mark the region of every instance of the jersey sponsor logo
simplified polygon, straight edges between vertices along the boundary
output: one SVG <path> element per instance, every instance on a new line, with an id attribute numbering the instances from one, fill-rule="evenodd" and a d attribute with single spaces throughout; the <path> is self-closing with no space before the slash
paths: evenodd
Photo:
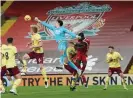
<path id="1" fill-rule="evenodd" d="M 57 7 L 53 9 L 48 11 L 47 14 L 48 14 L 48 18 L 46 20 L 47 23 L 51 24 L 55 24 L 55 22 L 59 19 L 63 20 L 64 24 L 64 26 L 70 30 L 75 33 L 84 32 L 85 36 L 93 36 L 97 35 L 97 32 L 99 32 L 101 27 L 103 27 L 105 23 L 105 19 L 102 18 L 105 12 L 110 12 L 112 8 L 107 4 L 101 5 L 94 5 L 87 2 L 83 2 L 76 5 L 70 6 L 61 7 Z M 43 40 L 52 40 L 54 39 L 53 35 L 52 30 L 48 29 L 49 28 L 44 27 L 44 31 L 41 31 L 40 34 L 41 35 Z M 27 36 L 29 38 L 30 36 L 31 35 Z"/>

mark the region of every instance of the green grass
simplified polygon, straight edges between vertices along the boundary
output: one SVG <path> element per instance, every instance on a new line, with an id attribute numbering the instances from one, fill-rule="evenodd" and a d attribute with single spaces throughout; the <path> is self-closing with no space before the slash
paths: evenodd
<path id="1" fill-rule="evenodd" d="M 78 87 L 77 86 L 77 91 L 71 92 L 73 91 L 69 91 L 69 87 L 63 86 L 58 86 L 52 87 L 52 86 L 46 89 L 43 87 L 38 86 L 37 88 L 37 86 L 31 87 L 19 87 L 18 90 L 18 95 L 15 95 L 8 93 L 10 88 L 7 88 L 7 92 L 4 94 L 2 94 L 2 98 L 133 98 L 133 85 L 130 86 L 128 86 L 128 89 L 130 90 L 124 90 L 122 86 L 109 86 L 108 90 L 103 90 L 103 86 L 89 86 L 88 88 L 80 87 L 82 86 Z"/>

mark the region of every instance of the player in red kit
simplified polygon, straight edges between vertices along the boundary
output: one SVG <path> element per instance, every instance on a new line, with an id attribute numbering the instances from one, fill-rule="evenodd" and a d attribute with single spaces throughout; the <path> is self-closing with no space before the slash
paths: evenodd
<path id="1" fill-rule="evenodd" d="M 87 62 L 87 57 L 90 44 L 90 40 L 87 38 L 85 38 L 84 33 L 79 33 L 78 37 L 79 36 L 82 38 L 78 39 L 78 43 L 75 43 L 81 46 L 75 50 L 77 50 L 76 57 L 76 65 L 80 67 L 77 68 L 80 68 L 82 71 L 81 77 L 84 79 L 83 81 L 86 81 L 86 77 L 85 79 L 84 75 L 82 75 L 85 70 Z M 84 82 L 86 84 L 84 84 L 87 88 L 88 86 L 89 85 Z M 83 66 L 81 68 L 81 62 Z"/>

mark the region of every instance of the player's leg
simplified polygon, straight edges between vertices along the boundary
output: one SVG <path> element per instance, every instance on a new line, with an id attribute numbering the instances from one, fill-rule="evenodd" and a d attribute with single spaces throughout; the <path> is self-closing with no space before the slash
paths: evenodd
<path id="1" fill-rule="evenodd" d="M 26 60 L 30 59 L 34 59 L 35 57 L 34 58 L 35 52 L 29 52 L 31 53 L 27 53 L 22 57 L 23 67 L 22 72 L 26 73 L 27 69 L 27 64 Z"/>
<path id="2" fill-rule="evenodd" d="M 112 68 L 109 68 L 108 71 L 108 75 L 105 80 L 105 85 L 104 90 L 106 90 L 108 86 L 110 78 L 114 72 Z"/>
<path id="3" fill-rule="evenodd" d="M 76 64 L 79 69 L 81 69 L 82 69 L 81 77 L 82 81 L 83 81 L 83 85 L 87 88 L 88 88 L 88 84 L 87 83 L 86 78 L 83 74 L 84 71 L 87 63 L 87 60 L 82 60 L 83 66 L 82 68 L 81 67 L 81 60 L 79 58 L 76 60 Z"/>
<path id="4" fill-rule="evenodd" d="M 5 91 L 5 89 L 2 81 L 3 79 L 4 74 L 5 76 L 6 70 L 6 66 L 3 66 L 0 70 L 1 70 L 0 81 L 0 93 L 4 93 Z"/>
<path id="5" fill-rule="evenodd" d="M 67 46 L 67 42 L 63 41 L 65 42 L 59 42 L 58 45 L 58 49 L 60 52 L 60 56 L 61 54 L 60 59 L 60 64 L 62 65 L 67 64 L 74 69 L 77 70 L 78 73 L 80 74 L 81 73 L 79 69 L 78 69 L 74 63 L 69 60 L 68 60 L 66 52 Z"/>
<path id="6" fill-rule="evenodd" d="M 70 72 L 72 75 L 74 71 L 72 69 L 69 65 L 64 65 L 64 68 Z"/>
<path id="7" fill-rule="evenodd" d="M 13 85 L 14 82 L 11 77 L 8 71 L 6 74 L 6 76 L 10 83 L 10 85 Z"/>
<path id="8" fill-rule="evenodd" d="M 121 77 L 122 83 L 123 86 L 125 90 L 128 90 L 126 86 L 126 84 L 123 73 L 121 69 L 122 68 L 118 68 L 117 70 L 117 74 Z"/>
<path id="9" fill-rule="evenodd" d="M 82 69 L 82 79 L 85 87 L 88 88 L 88 84 L 86 78 L 83 74 L 83 73 L 85 70 L 87 63 L 87 58 L 86 60 L 87 57 L 84 53 L 81 57 L 81 60 L 83 65 L 81 69 Z"/>
<path id="10" fill-rule="evenodd" d="M 23 67 L 22 72 L 26 73 L 27 69 L 27 64 L 26 60 L 30 59 L 30 56 L 27 54 L 26 54 L 22 57 Z"/>
<path id="11" fill-rule="evenodd" d="M 75 64 L 70 60 L 69 61 L 67 57 L 65 57 L 64 64 L 67 64 L 72 68 L 78 72 L 78 74 L 81 74 L 81 72 Z M 79 71 L 80 71 L 80 72 L 79 73 Z"/>
<path id="12" fill-rule="evenodd" d="M 45 88 L 48 88 L 48 83 L 47 74 L 43 64 L 43 61 L 44 53 L 36 53 L 36 56 L 37 64 L 39 64 L 40 70 L 42 75 L 44 79 Z"/>
<path id="13" fill-rule="evenodd" d="M 47 74 L 45 69 L 43 65 L 44 64 L 39 64 L 40 66 L 40 70 L 45 82 L 44 81 L 45 85 L 45 88 L 48 88 L 48 83 Z"/>
<path id="14" fill-rule="evenodd" d="M 87 56 L 86 55 L 82 55 L 82 56 L 81 60 L 83 65 L 82 70 L 82 74 L 84 72 L 87 64 L 87 58 L 86 60 Z"/>
<path id="15" fill-rule="evenodd" d="M 17 95 L 17 88 L 20 84 L 22 79 L 21 76 L 20 72 L 17 66 L 16 66 L 13 68 L 8 69 L 8 70 L 10 74 L 10 75 L 14 76 L 15 79 L 12 87 L 10 91 L 12 93 L 16 95 Z"/>
<path id="16" fill-rule="evenodd" d="M 75 70 L 69 66 L 71 68 L 72 74 L 73 75 L 71 83 L 70 88 L 71 91 L 75 91 L 76 89 L 76 83 L 78 82 L 79 78 L 79 76 L 76 70 Z"/>
<path id="17" fill-rule="evenodd" d="M 83 82 L 83 85 L 86 87 L 84 88 L 88 88 L 88 84 L 86 78 L 84 74 L 82 74 L 81 78 Z"/>
<path id="18" fill-rule="evenodd" d="M 67 42 L 59 42 L 58 45 L 58 49 L 60 53 L 60 61 L 59 61 L 62 66 L 64 66 L 65 54 L 67 47 Z"/>
<path id="19" fill-rule="evenodd" d="M 64 68 L 64 62 L 65 58 L 64 51 L 62 50 L 60 50 L 60 56 L 61 54 L 60 59 L 59 61 L 60 63 Z"/>
<path id="20" fill-rule="evenodd" d="M 76 75 L 77 71 L 72 68 L 68 65 L 65 65 L 64 68 L 70 72 L 73 76 L 71 80 L 70 89 L 72 91 L 76 90 L 76 85 L 77 73 Z"/>
<path id="21" fill-rule="evenodd" d="M 0 93 L 5 93 L 5 89 L 1 78 L 0 80 Z"/>

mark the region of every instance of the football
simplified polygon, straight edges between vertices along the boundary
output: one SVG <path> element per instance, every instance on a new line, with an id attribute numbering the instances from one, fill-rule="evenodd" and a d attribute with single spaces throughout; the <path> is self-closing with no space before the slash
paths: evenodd
<path id="1" fill-rule="evenodd" d="M 24 18 L 25 21 L 30 21 L 31 20 L 31 16 L 30 15 L 26 15 Z"/>

